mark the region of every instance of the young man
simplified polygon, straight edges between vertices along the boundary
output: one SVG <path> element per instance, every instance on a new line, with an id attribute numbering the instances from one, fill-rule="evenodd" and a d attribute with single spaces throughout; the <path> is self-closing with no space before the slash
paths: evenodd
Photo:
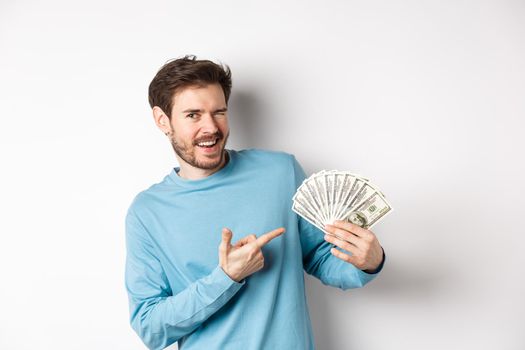
<path id="1" fill-rule="evenodd" d="M 126 240 L 127 244 L 126 283 L 130 305 L 131 325 L 149 349 L 162 349 L 177 341 L 180 349 L 313 349 L 314 343 L 306 301 L 303 269 L 326 284 L 344 289 L 360 287 L 374 278 L 381 269 L 384 261 L 383 251 L 373 232 L 348 223 L 340 222 L 326 228 L 346 241 L 325 234 L 291 211 L 293 194 L 305 177 L 305 172 L 291 154 L 251 149 L 239 151 L 225 149 L 229 133 L 227 106 L 231 88 L 230 69 L 206 60 L 198 60 L 192 55 L 166 63 L 159 71 L 149 86 L 149 99 L 156 125 L 169 139 L 181 167 L 174 168 L 162 181 L 137 194 L 126 215 Z M 350 254 L 331 248 L 333 243 Z"/>

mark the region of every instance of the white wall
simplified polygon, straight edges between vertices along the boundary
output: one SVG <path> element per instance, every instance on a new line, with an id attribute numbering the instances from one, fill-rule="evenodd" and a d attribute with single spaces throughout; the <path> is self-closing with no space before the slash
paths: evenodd
<path id="1" fill-rule="evenodd" d="M 396 210 L 374 229 L 387 253 L 387 263 L 381 276 L 363 289 L 345 292 L 327 287 L 308 276 L 308 295 L 318 349 L 410 349 L 525 349 L 523 326 L 525 320 L 524 233 L 521 223 L 524 208 L 525 6 L 522 1 L 330 1 L 321 2 L 187 1 L 1 1 L 0 5 L 0 136 L 2 229 L 0 247 L 0 349 L 144 349 L 128 324 L 127 298 L 124 287 L 124 214 L 134 194 L 162 178 L 177 163 L 163 134 L 155 128 L 147 102 L 147 86 L 159 67 L 168 59 L 191 53 L 229 64 L 233 70 L 234 90 L 230 106 L 232 131 L 230 148 L 262 147 L 294 153 L 309 173 L 324 169 L 347 169 L 367 175 L 384 190 Z"/>

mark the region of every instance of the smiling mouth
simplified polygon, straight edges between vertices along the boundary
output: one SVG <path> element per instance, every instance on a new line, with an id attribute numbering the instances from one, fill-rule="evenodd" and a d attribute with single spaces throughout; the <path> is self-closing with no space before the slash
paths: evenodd
<path id="1" fill-rule="evenodd" d="M 219 139 L 217 138 L 213 140 L 203 141 L 196 143 L 197 146 L 204 148 L 211 148 L 215 146 L 218 142 Z"/>

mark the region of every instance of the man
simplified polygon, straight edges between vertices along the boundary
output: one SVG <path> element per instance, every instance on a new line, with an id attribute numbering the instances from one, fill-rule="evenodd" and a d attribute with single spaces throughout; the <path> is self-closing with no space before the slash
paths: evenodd
<path id="1" fill-rule="evenodd" d="M 224 149 L 229 135 L 227 105 L 231 89 L 231 73 L 228 67 L 188 56 L 167 63 L 159 71 L 149 86 L 149 99 L 156 125 L 169 139 L 181 167 L 174 168 L 162 181 L 137 194 L 126 215 L 126 239 L 127 243 L 126 282 L 130 305 L 131 325 L 150 349 L 160 349 L 177 342 L 180 349 L 312 349 L 314 344 L 305 294 L 303 269 L 326 284 L 344 289 L 360 287 L 374 278 L 381 269 L 384 261 L 384 253 L 374 233 L 349 223 L 339 222 L 325 228 L 335 236 L 325 234 L 291 211 L 293 194 L 305 177 L 305 172 L 291 154 L 251 149 L 239 151 Z"/>

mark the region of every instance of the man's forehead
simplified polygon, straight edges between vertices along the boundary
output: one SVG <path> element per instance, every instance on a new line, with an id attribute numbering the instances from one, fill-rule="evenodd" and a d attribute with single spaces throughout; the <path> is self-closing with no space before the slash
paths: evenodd
<path id="1" fill-rule="evenodd" d="M 191 108 L 190 104 L 200 103 L 213 104 L 215 108 L 217 103 L 225 106 L 225 100 L 224 93 L 221 86 L 218 84 L 195 84 L 183 87 L 175 93 L 172 99 L 173 107 L 177 107 L 177 109 L 182 109 Z"/>

